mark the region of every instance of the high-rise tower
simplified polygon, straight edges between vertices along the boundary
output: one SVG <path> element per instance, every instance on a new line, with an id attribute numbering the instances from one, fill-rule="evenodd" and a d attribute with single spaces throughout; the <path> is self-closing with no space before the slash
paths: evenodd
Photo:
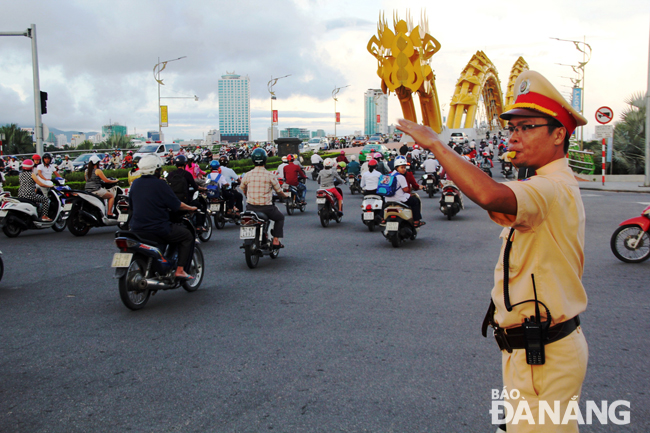
<path id="1" fill-rule="evenodd" d="M 248 141 L 250 137 L 250 80 L 248 76 L 243 77 L 234 73 L 227 72 L 218 82 L 219 114 L 219 129 L 221 133 L 221 140 L 228 142 L 236 142 L 241 140 Z"/>

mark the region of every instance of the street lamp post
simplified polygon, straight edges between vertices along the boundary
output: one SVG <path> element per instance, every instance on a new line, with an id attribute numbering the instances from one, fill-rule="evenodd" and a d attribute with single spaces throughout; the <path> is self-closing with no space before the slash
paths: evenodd
<path id="1" fill-rule="evenodd" d="M 275 141 L 274 140 L 274 133 L 273 126 L 274 128 L 273 113 L 273 100 L 277 99 L 274 91 L 273 90 L 274 85 L 276 84 L 278 80 L 291 76 L 291 74 L 289 74 L 284 76 L 276 78 L 273 78 L 273 76 L 271 76 L 271 80 L 267 83 L 267 87 L 269 92 L 271 96 L 271 142 Z"/>
<path id="2" fill-rule="evenodd" d="M 159 131 L 159 136 L 162 141 L 162 124 L 161 113 L 160 98 L 161 100 L 160 91 L 160 85 L 165 85 L 160 78 L 160 74 L 166 67 L 167 63 L 175 61 L 180 60 L 188 56 L 183 56 L 178 58 L 161 62 L 158 56 L 158 63 L 155 65 L 153 70 L 154 74 L 154 78 L 158 84 L 158 105 Z M 160 67 L 162 64 L 162 68 Z"/>
<path id="3" fill-rule="evenodd" d="M 334 130 L 334 137 L 336 140 L 337 135 L 336 130 L 336 123 L 337 125 L 336 116 L 336 102 L 338 101 L 337 96 L 340 90 L 344 88 L 350 87 L 350 85 L 346 85 L 346 86 L 339 87 L 335 87 L 333 91 L 332 92 L 332 96 L 334 100 L 334 111 L 335 115 Z"/>
<path id="4" fill-rule="evenodd" d="M 586 43 L 586 37 L 583 41 L 562 39 L 553 37 L 550 39 L 566 42 L 570 42 L 574 44 L 576 49 L 583 54 L 583 61 L 576 66 L 570 65 L 564 65 L 567 66 L 571 66 L 576 74 L 580 75 L 580 79 L 576 82 L 582 82 L 582 88 L 580 106 L 580 113 L 584 116 L 585 85 L 585 65 L 591 60 L 592 49 L 590 45 Z M 583 125 L 580 128 L 580 150 L 583 150 L 584 139 L 583 130 Z"/>

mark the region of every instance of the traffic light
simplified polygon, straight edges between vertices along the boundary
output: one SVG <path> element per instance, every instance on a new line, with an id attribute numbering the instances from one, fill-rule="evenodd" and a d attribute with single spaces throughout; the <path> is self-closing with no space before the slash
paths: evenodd
<path id="1" fill-rule="evenodd" d="M 40 91 L 41 110 L 41 114 L 46 114 L 47 112 L 47 104 L 48 96 L 47 92 Z"/>

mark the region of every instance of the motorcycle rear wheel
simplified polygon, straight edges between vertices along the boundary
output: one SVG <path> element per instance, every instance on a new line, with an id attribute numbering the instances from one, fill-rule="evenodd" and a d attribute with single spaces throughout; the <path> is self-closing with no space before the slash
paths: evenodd
<path id="1" fill-rule="evenodd" d="M 59 215 L 59 216 L 56 221 L 52 226 L 52 229 L 56 232 L 61 232 L 65 229 L 67 222 L 68 221 L 64 220 L 62 215 Z"/>
<path id="2" fill-rule="evenodd" d="M 629 243 L 635 240 L 639 235 L 642 230 L 639 226 L 633 224 L 629 224 L 620 227 L 614 232 L 611 238 L 610 244 L 613 254 L 620 260 L 627 263 L 640 263 L 650 258 L 650 237 L 648 232 L 644 232 L 636 247 L 632 248 Z"/>
<path id="3" fill-rule="evenodd" d="M 431 198 L 434 196 L 434 190 L 433 188 L 429 188 L 427 189 L 428 195 L 428 197 Z"/>
<path id="4" fill-rule="evenodd" d="M 214 222 L 214 224 L 217 229 L 223 229 L 225 226 L 225 218 L 224 218 L 222 213 L 220 212 L 213 216 Z"/>
<path id="5" fill-rule="evenodd" d="M 7 237 L 12 238 L 16 237 L 21 233 L 22 229 L 16 224 L 12 222 L 6 222 L 2 229 L 3 232 Z"/>
<path id="6" fill-rule="evenodd" d="M 245 249 L 245 253 L 246 263 L 248 267 L 252 269 L 256 268 L 259 262 L 259 255 L 257 254 L 257 250 L 254 245 L 246 245 Z"/>
<path id="7" fill-rule="evenodd" d="M 400 245 L 400 240 L 399 235 L 396 231 L 395 233 L 391 234 L 389 238 L 391 244 L 394 248 L 398 248 Z"/>
<path id="8" fill-rule="evenodd" d="M 125 306 L 133 311 L 143 309 L 150 297 L 150 291 L 147 289 L 143 291 L 136 291 L 135 288 L 134 278 L 139 275 L 141 279 L 144 278 L 146 268 L 146 264 L 144 260 L 138 257 L 132 261 L 125 275 L 120 278 L 118 284 L 120 297 Z"/>
<path id="9" fill-rule="evenodd" d="M 207 217 L 204 217 L 204 222 L 203 227 L 205 230 L 198 233 L 198 237 L 201 242 L 207 242 L 211 237 L 213 230 L 212 223 L 210 220 L 209 216 L 205 216 Z"/>
<path id="10" fill-rule="evenodd" d="M 90 229 L 90 226 L 81 220 L 81 216 L 79 210 L 73 210 L 70 214 L 67 221 L 68 230 L 75 236 L 81 237 L 86 235 Z"/>
<path id="11" fill-rule="evenodd" d="M 368 225 L 367 226 L 370 232 L 373 232 L 374 230 L 374 226 L 375 226 L 374 222 L 370 222 L 366 224 Z"/>
<path id="12" fill-rule="evenodd" d="M 289 200 L 287 200 L 286 208 L 287 214 L 288 215 L 293 215 L 294 211 L 293 207 L 292 206 L 293 202 Z"/>
<path id="13" fill-rule="evenodd" d="M 325 208 L 321 210 L 320 217 L 320 221 L 322 226 L 325 227 L 325 228 L 329 226 L 330 219 L 329 218 L 329 212 L 327 212 Z"/>
<path id="14" fill-rule="evenodd" d="M 197 246 L 194 247 L 194 252 L 190 266 L 190 271 L 187 273 L 194 278 L 193 280 L 185 281 L 182 284 L 183 288 L 188 292 L 193 292 L 199 289 L 204 275 L 204 257 L 201 249 Z"/>

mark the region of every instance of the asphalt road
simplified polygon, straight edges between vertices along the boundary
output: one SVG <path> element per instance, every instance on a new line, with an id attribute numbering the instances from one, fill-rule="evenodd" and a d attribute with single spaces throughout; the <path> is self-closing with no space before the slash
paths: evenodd
<path id="1" fill-rule="evenodd" d="M 315 183 L 308 181 L 308 211 L 286 217 L 284 248 L 276 261 L 264 256 L 256 270 L 247 269 L 236 226 L 229 224 L 202 246 L 208 269 L 201 289 L 192 294 L 181 290 L 157 293 L 143 310 L 134 313 L 122 306 L 109 262 L 115 249 L 112 229 L 93 229 L 83 239 L 51 231 L 27 232 L 12 240 L 0 235 L 6 274 L 0 284 L 0 432 L 466 432 L 493 431 L 489 413 L 492 389 L 500 389 L 500 354 L 494 341 L 479 335 L 500 247 L 499 229 L 478 206 L 466 200 L 466 209 L 449 222 L 436 208 L 439 197 L 423 199 L 425 225 L 417 238 L 394 250 L 379 232 L 370 233 L 360 221 L 360 197 L 345 190 L 343 223 L 321 228 L 315 209 Z M 647 336 L 650 331 L 648 289 L 650 262 L 632 266 L 618 261 L 609 250 L 609 238 L 621 220 L 639 215 L 649 195 L 591 192 L 582 194 L 587 214 L 585 283 L 590 305 L 581 318 L 591 351 L 582 400 L 628 400 L 631 405 L 631 424 L 583 426 L 585 432 L 646 432 L 650 427 Z"/>

